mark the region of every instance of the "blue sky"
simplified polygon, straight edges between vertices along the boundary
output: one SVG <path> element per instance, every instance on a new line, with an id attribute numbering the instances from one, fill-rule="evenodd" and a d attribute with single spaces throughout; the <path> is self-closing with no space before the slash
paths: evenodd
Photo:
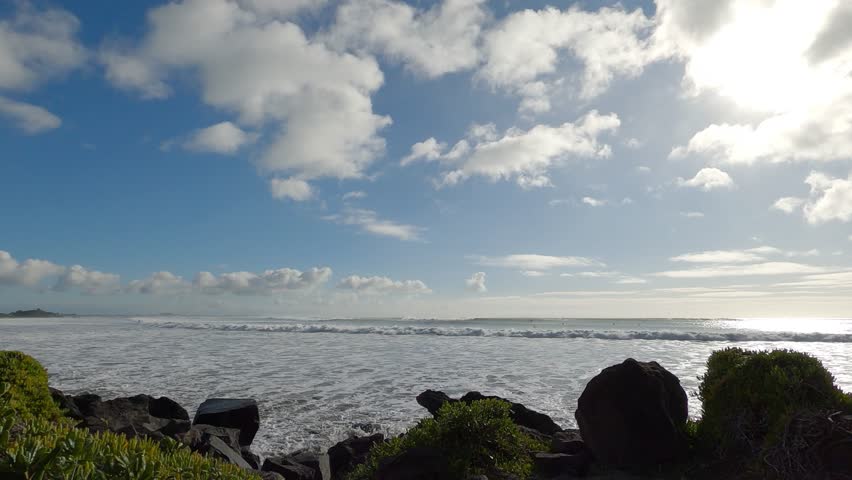
<path id="1" fill-rule="evenodd" d="M 214 313 L 322 317 L 345 316 L 849 316 L 852 282 L 849 222 L 852 218 L 852 36 L 842 27 L 852 11 L 843 1 L 516 2 L 469 0 L 406 3 L 393 0 L 187 0 L 168 2 L 2 2 L 0 6 L 0 309 L 40 307 L 79 313 Z"/>

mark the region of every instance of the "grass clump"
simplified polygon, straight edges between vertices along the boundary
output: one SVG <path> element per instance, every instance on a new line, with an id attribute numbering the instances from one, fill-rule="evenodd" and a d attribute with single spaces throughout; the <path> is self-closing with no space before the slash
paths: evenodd
<path id="1" fill-rule="evenodd" d="M 0 478 L 51 480 L 107 480 L 116 479 L 139 480 L 257 480 L 257 476 L 236 466 L 193 453 L 185 446 L 176 441 L 168 439 L 159 442 L 107 432 L 94 434 L 82 429 L 77 429 L 62 419 L 58 407 L 53 403 L 48 390 L 46 372 L 36 360 L 18 352 L 0 352 Z"/>
<path id="2" fill-rule="evenodd" d="M 739 457 L 761 458 L 761 454 L 774 448 L 784 440 L 784 434 L 793 418 L 802 412 L 819 411 L 852 411 L 850 398 L 835 386 L 833 377 L 817 359 L 808 354 L 789 350 L 747 351 L 736 347 L 713 352 L 707 361 L 707 373 L 700 379 L 699 398 L 702 402 L 703 416 L 697 428 L 697 434 L 700 446 L 722 458 Z"/>
<path id="3" fill-rule="evenodd" d="M 437 417 L 424 419 L 402 436 L 373 446 L 366 463 L 358 466 L 348 475 L 347 480 L 373 480 L 381 461 L 415 447 L 423 447 L 437 449 L 445 456 L 451 476 L 447 480 L 462 479 L 471 475 L 488 473 L 495 470 L 516 475 L 522 478 L 528 478 L 532 470 L 532 462 L 530 452 L 547 450 L 547 445 L 523 433 L 510 418 L 510 403 L 495 399 L 485 399 L 469 403 L 457 402 L 444 404 L 438 412 Z"/>
<path id="4" fill-rule="evenodd" d="M 14 412 L 19 418 L 42 418 L 55 421 L 63 416 L 52 399 L 48 387 L 48 376 L 44 368 L 33 358 L 20 352 L 12 351 L 0 351 L 0 384 L 9 384 L 8 393 L 5 399 L 6 406 Z"/>

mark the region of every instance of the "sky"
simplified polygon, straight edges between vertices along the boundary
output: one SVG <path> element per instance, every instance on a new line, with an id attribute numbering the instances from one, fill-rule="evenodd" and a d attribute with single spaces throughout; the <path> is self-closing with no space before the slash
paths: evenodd
<path id="1" fill-rule="evenodd" d="M 300 318 L 373 317 L 847 317 L 852 315 L 852 35 L 852 4 L 843 0 L 486 1 L 312 0 L 52 1 L 0 0 L 0 310 L 37 307 L 71 313 L 128 314 L 267 315 Z"/>

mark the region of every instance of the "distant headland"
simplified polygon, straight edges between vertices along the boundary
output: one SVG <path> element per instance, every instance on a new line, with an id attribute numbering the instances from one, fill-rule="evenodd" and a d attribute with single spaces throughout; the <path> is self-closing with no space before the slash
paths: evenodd
<path id="1" fill-rule="evenodd" d="M 0 318 L 51 318 L 71 316 L 76 316 L 72 314 L 65 314 L 45 311 L 39 308 L 31 310 L 19 310 L 5 314 L 0 312 Z"/>

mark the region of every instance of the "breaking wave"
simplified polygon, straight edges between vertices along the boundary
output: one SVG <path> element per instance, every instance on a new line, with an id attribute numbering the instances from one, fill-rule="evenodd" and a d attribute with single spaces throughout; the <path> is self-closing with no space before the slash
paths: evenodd
<path id="1" fill-rule="evenodd" d="M 415 335 L 454 337 L 503 337 L 526 338 L 576 339 L 627 340 L 709 342 L 797 342 L 852 343 L 852 334 L 844 333 L 818 333 L 742 331 L 728 332 L 650 331 L 554 329 L 509 329 L 457 328 L 397 325 L 389 326 L 350 326 L 300 323 L 292 324 L 235 324 L 167 321 L 140 319 L 135 319 L 140 325 L 156 328 L 248 332 L 315 333 L 398 336 Z"/>

